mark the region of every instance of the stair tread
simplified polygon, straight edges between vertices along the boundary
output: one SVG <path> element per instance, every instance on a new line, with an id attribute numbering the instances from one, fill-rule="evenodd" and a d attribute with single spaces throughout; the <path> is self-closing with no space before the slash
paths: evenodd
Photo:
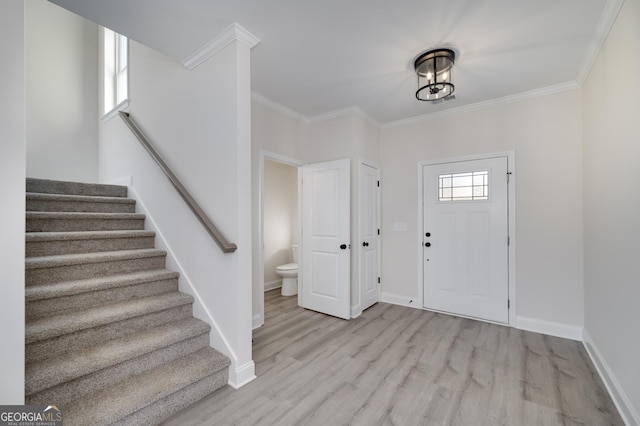
<path id="1" fill-rule="evenodd" d="M 57 315 L 26 322 L 25 329 L 25 343 L 27 344 L 52 338 L 140 316 L 192 303 L 194 297 L 182 293 L 174 292 L 166 294 L 141 298 L 104 306 L 95 307 L 67 314 Z"/>
<path id="2" fill-rule="evenodd" d="M 78 202 L 108 203 L 129 204 L 135 204 L 136 202 L 134 199 L 121 197 L 107 196 L 65 194 L 57 194 L 34 192 L 26 192 L 26 200 L 45 200 L 49 201 Z"/>
<path id="3" fill-rule="evenodd" d="M 144 230 L 109 230 L 105 231 L 73 231 L 65 232 L 61 231 L 49 232 L 30 232 L 26 233 L 26 242 L 58 241 L 69 240 L 108 239 L 138 237 L 153 237 L 156 235 L 154 231 Z"/>
<path id="4" fill-rule="evenodd" d="M 99 220 L 113 220 L 130 219 L 145 220 L 145 214 L 135 213 L 120 213 L 98 212 L 54 212 L 32 211 L 26 211 L 26 219 L 69 219 L 78 220 L 82 219 L 84 220 L 88 219 Z"/>
<path id="5" fill-rule="evenodd" d="M 26 192 L 52 193 L 57 194 L 99 195 L 109 194 L 109 196 L 126 197 L 127 193 L 127 187 L 122 185 L 74 182 L 26 177 Z"/>
<path id="6" fill-rule="evenodd" d="M 155 328 L 110 341 L 103 344 L 70 353 L 62 357 L 58 357 L 37 362 L 26 366 L 26 391 L 27 395 L 58 385 L 121 363 L 202 334 L 209 332 L 211 327 L 203 321 L 194 318 L 190 318 L 162 325 Z"/>
<path id="7" fill-rule="evenodd" d="M 121 250 L 104 252 L 82 253 L 29 257 L 25 259 L 25 267 L 27 270 L 34 269 L 56 267 L 63 266 L 116 261 L 126 259 L 137 259 L 161 256 L 166 256 L 166 251 L 162 250 L 149 248 L 148 249 Z"/>
<path id="8" fill-rule="evenodd" d="M 102 277 L 79 280 L 29 286 L 25 290 L 25 298 L 26 302 L 69 296 L 103 290 L 127 286 L 147 282 L 178 278 L 180 273 L 166 269 L 157 269 Z"/>
<path id="9" fill-rule="evenodd" d="M 177 360 L 136 376 L 130 378 L 116 385 L 75 400 L 65 405 L 65 418 L 74 423 L 80 421 L 84 424 L 110 424 L 184 388 L 195 382 L 220 371 L 229 365 L 229 359 L 212 348 L 204 348 Z"/>

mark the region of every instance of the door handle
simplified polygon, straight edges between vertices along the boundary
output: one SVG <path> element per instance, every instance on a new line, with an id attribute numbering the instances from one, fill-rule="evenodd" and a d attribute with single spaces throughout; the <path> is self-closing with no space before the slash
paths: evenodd
<path id="1" fill-rule="evenodd" d="M 430 247 L 431 245 L 431 243 L 430 242 L 426 242 L 424 245 L 426 246 L 424 247 Z"/>
<path id="2" fill-rule="evenodd" d="M 345 250 L 347 247 L 347 245 L 345 244 L 341 244 L 340 247 L 340 249 Z"/>
<path id="3" fill-rule="evenodd" d="M 363 242 L 362 245 L 364 247 L 368 247 L 369 245 L 369 243 L 367 242 Z"/>

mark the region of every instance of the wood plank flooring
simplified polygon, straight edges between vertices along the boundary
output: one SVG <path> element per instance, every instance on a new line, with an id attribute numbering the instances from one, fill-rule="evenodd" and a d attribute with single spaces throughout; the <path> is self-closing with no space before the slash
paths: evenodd
<path id="1" fill-rule="evenodd" d="M 376 304 L 356 319 L 346 321 L 299 308 L 296 297 L 283 297 L 276 290 L 265 293 L 265 325 L 254 332 L 254 357 L 258 379 L 236 391 L 228 386 L 177 414 L 164 424 L 169 425 L 539 425 L 620 425 L 624 424 L 581 343 L 457 317 L 381 303 Z"/>

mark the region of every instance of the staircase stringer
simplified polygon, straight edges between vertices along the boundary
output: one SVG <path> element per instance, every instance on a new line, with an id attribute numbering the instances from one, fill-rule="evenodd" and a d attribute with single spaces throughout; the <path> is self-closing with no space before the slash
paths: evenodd
<path id="1" fill-rule="evenodd" d="M 231 359 L 231 370 L 234 370 L 238 364 L 238 359 L 236 354 L 228 340 L 222 331 L 218 323 L 200 294 L 186 270 L 181 263 L 150 211 L 146 206 L 142 198 L 132 183 L 130 177 L 118 180 L 118 182 L 126 182 L 128 179 L 128 197 L 136 200 L 136 213 L 140 213 L 145 214 L 145 229 L 156 232 L 156 247 L 167 252 L 166 260 L 168 269 L 174 270 L 180 273 L 178 281 L 180 291 L 190 295 L 194 298 L 193 309 L 193 316 L 209 324 L 212 327 L 209 334 L 211 347 L 221 352 Z M 236 387 L 236 383 L 231 383 L 231 375 L 229 385 Z"/>

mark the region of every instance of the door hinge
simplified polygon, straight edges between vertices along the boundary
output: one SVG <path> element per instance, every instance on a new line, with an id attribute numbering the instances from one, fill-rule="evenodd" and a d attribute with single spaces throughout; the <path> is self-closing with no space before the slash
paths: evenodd
<path id="1" fill-rule="evenodd" d="M 380 230 L 379 227 L 377 230 L 377 234 L 380 235 Z"/>
<path id="2" fill-rule="evenodd" d="M 507 245 L 510 246 L 510 236 L 508 236 L 507 239 Z"/>
<path id="3" fill-rule="evenodd" d="M 379 276 L 378 278 L 378 284 L 382 283 L 381 282 L 381 278 Z"/>
<path id="4" fill-rule="evenodd" d="M 510 309 L 510 301 L 508 298 L 508 309 Z"/>
<path id="5" fill-rule="evenodd" d="M 377 183 L 377 187 L 380 187 L 380 182 L 378 179 Z"/>
<path id="6" fill-rule="evenodd" d="M 511 182 L 510 181 L 510 177 L 512 174 L 512 172 L 507 172 L 507 183 Z"/>

